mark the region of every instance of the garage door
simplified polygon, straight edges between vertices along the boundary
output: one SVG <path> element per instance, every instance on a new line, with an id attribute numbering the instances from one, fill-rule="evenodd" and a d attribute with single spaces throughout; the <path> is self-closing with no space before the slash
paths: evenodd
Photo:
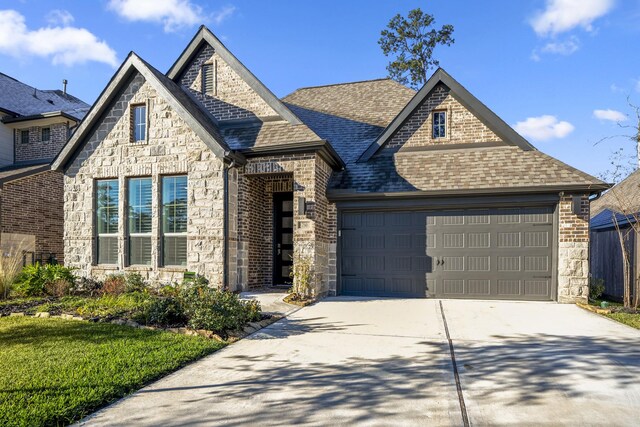
<path id="1" fill-rule="evenodd" d="M 552 239 L 553 222 L 552 207 L 535 208 L 507 208 L 475 210 L 429 211 L 346 211 L 341 213 L 341 277 L 340 292 L 345 295 L 412 297 L 426 297 L 531 300 L 552 300 L 554 294 L 552 284 Z"/>

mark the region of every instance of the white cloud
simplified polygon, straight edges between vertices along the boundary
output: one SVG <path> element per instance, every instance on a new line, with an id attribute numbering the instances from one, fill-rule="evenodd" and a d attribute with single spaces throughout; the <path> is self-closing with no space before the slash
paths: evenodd
<path id="1" fill-rule="evenodd" d="M 624 92 L 624 88 L 621 87 L 614 83 L 613 82 L 610 86 L 610 90 L 614 93 L 622 93 Z"/>
<path id="2" fill-rule="evenodd" d="M 212 19 L 214 23 L 214 24 L 219 25 L 223 23 L 227 18 L 231 17 L 236 10 L 236 6 L 226 6 L 221 9 L 213 14 Z"/>
<path id="3" fill-rule="evenodd" d="M 104 41 L 99 40 L 96 36 L 84 28 L 53 26 L 31 30 L 27 28 L 24 16 L 14 10 L 0 10 L 0 52 L 17 58 L 24 58 L 32 56 L 51 58 L 53 65 L 63 64 L 68 66 L 85 63 L 91 61 L 106 63 L 115 67 L 118 63 L 115 51 Z"/>
<path id="4" fill-rule="evenodd" d="M 640 78 L 639 78 L 635 80 L 635 90 L 640 93 Z"/>
<path id="5" fill-rule="evenodd" d="M 577 37 L 571 37 L 565 41 L 561 42 L 550 42 L 541 48 L 541 51 L 545 53 L 564 55 L 570 55 L 578 50 L 580 46 Z"/>
<path id="6" fill-rule="evenodd" d="M 615 110 L 609 109 L 604 110 L 600 109 L 593 110 L 594 117 L 601 120 L 606 120 L 616 122 L 621 122 L 627 120 L 627 116 L 623 113 Z"/>
<path id="7" fill-rule="evenodd" d="M 555 116 L 549 115 L 544 115 L 537 117 L 530 117 L 523 121 L 517 122 L 514 126 L 515 130 L 523 136 L 532 140 L 543 141 L 564 138 L 574 130 L 574 126 L 570 123 L 565 121 L 559 121 Z"/>
<path id="8" fill-rule="evenodd" d="M 72 14 L 65 10 L 61 10 L 57 9 L 49 12 L 47 16 L 47 22 L 53 25 L 67 26 L 74 22 L 74 18 Z"/>
<path id="9" fill-rule="evenodd" d="M 188 0 L 110 0 L 108 7 L 122 17 L 130 21 L 143 21 L 161 23 L 166 32 L 171 32 L 186 26 L 191 26 L 202 23 L 204 18 L 201 7 L 193 4 Z"/>
<path id="10" fill-rule="evenodd" d="M 540 12 L 531 19 L 530 23 L 535 32 L 540 36 L 556 35 L 580 27 L 588 31 L 593 29 L 592 25 L 594 21 L 608 13 L 614 5 L 614 0 L 547 0 L 545 10 Z"/>

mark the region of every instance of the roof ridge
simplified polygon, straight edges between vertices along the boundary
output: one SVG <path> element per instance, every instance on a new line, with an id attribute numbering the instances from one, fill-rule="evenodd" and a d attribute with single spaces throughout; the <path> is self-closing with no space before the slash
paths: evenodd
<path id="1" fill-rule="evenodd" d="M 334 83 L 319 85 L 306 86 L 298 88 L 291 92 L 288 96 L 298 91 L 302 90 L 320 88 L 324 87 L 341 86 L 355 84 L 372 82 L 385 80 L 389 80 L 394 82 L 396 81 L 388 77 L 383 77 L 381 78 L 367 79 L 363 80 L 359 80 L 347 82 Z"/>

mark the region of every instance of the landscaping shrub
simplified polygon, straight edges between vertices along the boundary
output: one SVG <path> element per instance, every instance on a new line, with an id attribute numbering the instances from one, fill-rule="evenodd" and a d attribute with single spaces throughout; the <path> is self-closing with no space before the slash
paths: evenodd
<path id="1" fill-rule="evenodd" d="M 92 296 L 96 295 L 102 291 L 103 283 L 92 278 L 88 277 L 81 277 L 76 280 L 72 289 L 71 293 L 78 295 L 87 295 Z"/>
<path id="2" fill-rule="evenodd" d="M 19 243 L 7 249 L 4 249 L 4 253 L 0 254 L 0 299 L 7 299 L 12 289 L 14 283 L 21 272 L 23 259 Z"/>
<path id="3" fill-rule="evenodd" d="M 45 286 L 44 284 L 46 294 L 56 297 L 60 297 L 71 294 L 69 293 L 72 288 L 74 284 L 65 279 L 55 279 L 57 280 L 49 281 L 45 282 Z"/>
<path id="4" fill-rule="evenodd" d="M 170 297 L 150 296 L 150 297 L 139 314 L 135 316 L 135 320 L 140 323 L 148 325 L 169 326 L 184 325 L 187 321 L 184 312 L 180 303 L 176 298 Z"/>
<path id="5" fill-rule="evenodd" d="M 126 291 L 126 279 L 124 275 L 120 274 L 112 274 L 107 276 L 103 284 L 101 291 L 103 295 L 120 295 Z"/>
<path id="6" fill-rule="evenodd" d="M 589 298 L 595 300 L 599 299 L 601 297 L 605 290 L 604 280 L 599 278 L 595 278 L 591 277 L 589 281 Z"/>
<path id="7" fill-rule="evenodd" d="M 125 292 L 142 292 L 147 290 L 147 285 L 144 279 L 140 273 L 136 272 L 130 272 L 125 275 Z"/>
<path id="8" fill-rule="evenodd" d="M 209 287 L 201 281 L 182 285 L 180 292 L 180 300 L 185 314 L 188 319 L 188 325 L 193 328 L 210 330 L 220 333 L 240 328 L 250 321 L 260 321 L 260 304 L 256 301 L 242 301 L 237 294 Z"/>
<path id="9" fill-rule="evenodd" d="M 47 288 L 53 289 L 56 286 L 55 292 L 62 289 L 62 282 L 67 282 L 70 285 L 66 287 L 67 294 L 76 279 L 72 269 L 58 264 L 47 264 L 43 266 L 39 263 L 35 263 L 24 267 L 16 280 L 14 288 L 15 293 L 21 296 L 41 296 L 47 294 Z M 61 283 L 54 286 L 53 283 L 61 280 Z"/>

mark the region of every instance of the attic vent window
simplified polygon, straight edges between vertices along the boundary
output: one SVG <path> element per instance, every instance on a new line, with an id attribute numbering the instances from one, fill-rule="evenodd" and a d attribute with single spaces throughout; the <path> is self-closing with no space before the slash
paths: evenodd
<path id="1" fill-rule="evenodd" d="M 433 113 L 433 139 L 446 138 L 446 111 L 437 111 Z"/>
<path id="2" fill-rule="evenodd" d="M 215 68 L 214 64 L 204 64 L 202 67 L 202 93 L 205 95 L 215 95 L 215 79 L 214 72 Z"/>

